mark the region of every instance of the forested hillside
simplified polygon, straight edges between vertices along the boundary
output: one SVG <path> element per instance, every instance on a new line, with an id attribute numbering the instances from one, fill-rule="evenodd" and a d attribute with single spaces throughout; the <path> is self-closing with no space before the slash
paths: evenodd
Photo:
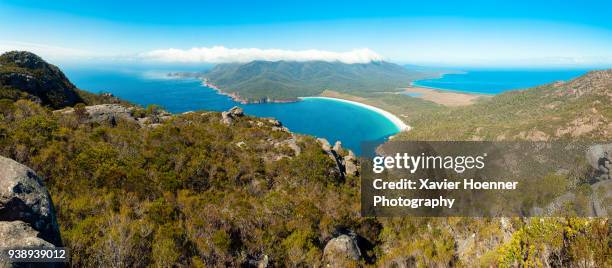
<path id="1" fill-rule="evenodd" d="M 310 61 L 302 62 L 279 61 L 275 62 L 265 61 L 255 61 L 243 64 L 219 64 L 203 75 L 212 84 L 216 86 L 223 92 L 233 93 L 244 100 L 255 101 L 269 99 L 274 100 L 293 99 L 300 97 L 317 95 L 326 90 L 333 90 L 341 92 L 361 92 L 398 91 L 400 87 L 406 87 L 413 80 L 432 76 L 433 72 L 425 71 L 412 71 L 401 66 L 383 61 L 360 64 L 347 64 L 339 62 Z"/>

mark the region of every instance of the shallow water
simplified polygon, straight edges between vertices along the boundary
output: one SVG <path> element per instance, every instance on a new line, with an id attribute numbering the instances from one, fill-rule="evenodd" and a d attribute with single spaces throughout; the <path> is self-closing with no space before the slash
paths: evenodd
<path id="1" fill-rule="evenodd" d="M 464 73 L 450 74 L 444 74 L 441 78 L 420 80 L 414 81 L 413 85 L 418 86 L 457 91 L 466 92 L 488 94 L 497 94 L 505 91 L 517 89 L 523 89 L 550 83 L 561 80 L 570 80 L 582 75 L 588 71 L 575 69 L 565 70 L 548 70 L 528 69 L 526 70 L 471 70 Z"/>

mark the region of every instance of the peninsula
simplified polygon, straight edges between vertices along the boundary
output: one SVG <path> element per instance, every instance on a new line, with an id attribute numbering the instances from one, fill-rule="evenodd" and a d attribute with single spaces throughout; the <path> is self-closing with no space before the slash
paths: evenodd
<path id="1" fill-rule="evenodd" d="M 242 103 L 257 103 L 297 101 L 298 97 L 316 96 L 329 89 L 340 92 L 347 93 L 399 92 L 414 80 L 435 77 L 434 73 L 429 71 L 413 70 L 391 63 L 383 61 L 372 61 L 368 63 L 350 64 L 338 62 L 312 61 L 299 62 L 293 61 L 253 61 L 248 63 L 236 63 L 220 64 L 199 76 L 206 85 L 219 91 Z"/>

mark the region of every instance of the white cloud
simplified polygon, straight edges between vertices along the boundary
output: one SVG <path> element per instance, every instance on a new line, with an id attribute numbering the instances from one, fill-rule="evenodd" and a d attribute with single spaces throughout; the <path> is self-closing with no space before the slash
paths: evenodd
<path id="1" fill-rule="evenodd" d="M 373 61 L 379 61 L 383 59 L 379 54 L 367 48 L 361 49 L 356 49 L 345 52 L 336 52 L 317 50 L 293 50 L 271 49 L 245 48 L 228 48 L 221 46 L 216 46 L 212 47 L 198 47 L 185 50 L 172 48 L 168 49 L 155 50 L 140 54 L 139 56 L 146 60 L 169 62 L 200 63 L 212 63 L 249 62 L 255 60 L 278 61 L 282 60 L 291 61 L 310 61 L 314 60 L 329 61 L 338 61 L 346 63 L 367 63 Z"/>

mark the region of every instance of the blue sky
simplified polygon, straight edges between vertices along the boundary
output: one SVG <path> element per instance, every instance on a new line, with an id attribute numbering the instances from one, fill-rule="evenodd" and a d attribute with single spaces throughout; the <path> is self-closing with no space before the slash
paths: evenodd
<path id="1" fill-rule="evenodd" d="M 350 62 L 379 57 L 393 62 L 444 66 L 530 66 L 536 67 L 565 66 L 612 67 L 612 1 L 362 1 L 242 1 L 171 1 L 154 3 L 150 1 L 22 1 L 2 0 L 0 4 L 0 51 L 15 49 L 31 50 L 49 59 L 62 62 L 89 62 L 104 61 L 210 63 L 255 59 L 338 59 Z"/>

